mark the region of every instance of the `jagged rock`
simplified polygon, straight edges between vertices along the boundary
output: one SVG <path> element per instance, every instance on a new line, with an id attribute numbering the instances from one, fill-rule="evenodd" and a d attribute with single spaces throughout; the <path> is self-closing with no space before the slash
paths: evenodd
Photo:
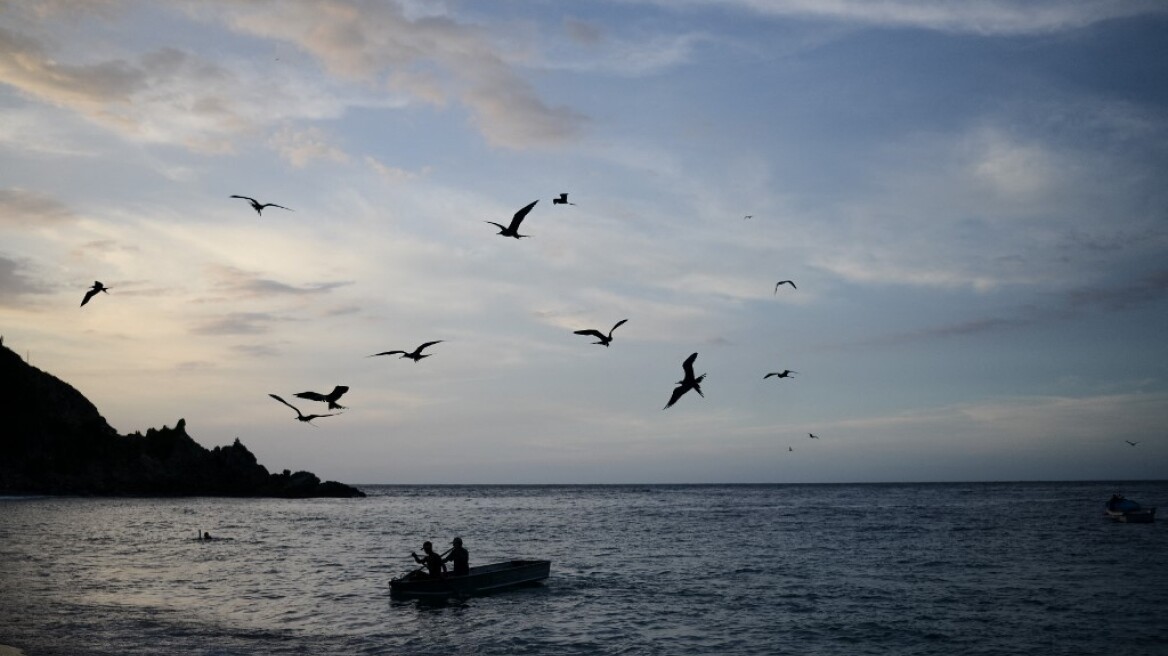
<path id="1" fill-rule="evenodd" d="M 139 495 L 178 496 L 263 496 L 296 498 L 319 497 L 365 497 L 361 490 L 333 481 L 323 482 L 310 472 L 271 474 L 237 438 L 232 445 L 207 450 L 188 436 L 185 419 L 179 419 L 173 428 L 148 429 L 145 434 L 120 435 L 104 419 L 93 404 L 72 386 L 24 362 L 19 355 L 0 344 L 0 414 L 7 424 L 0 432 L 0 494 Z"/>

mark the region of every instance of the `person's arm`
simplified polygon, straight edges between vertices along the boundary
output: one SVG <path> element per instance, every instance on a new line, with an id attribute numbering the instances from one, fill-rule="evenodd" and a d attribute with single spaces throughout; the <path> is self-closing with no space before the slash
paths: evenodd
<path id="1" fill-rule="evenodd" d="M 423 564 L 425 562 L 424 559 L 419 557 L 416 553 L 417 552 L 411 552 L 411 556 L 414 558 L 415 562 L 419 564 Z"/>

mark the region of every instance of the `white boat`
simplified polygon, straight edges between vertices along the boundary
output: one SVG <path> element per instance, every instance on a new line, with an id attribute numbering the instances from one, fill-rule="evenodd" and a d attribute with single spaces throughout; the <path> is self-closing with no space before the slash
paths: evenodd
<path id="1" fill-rule="evenodd" d="M 432 578 L 417 570 L 389 582 L 391 596 L 398 598 L 425 598 L 438 599 L 450 597 L 463 597 L 541 581 L 549 576 L 550 560 L 513 560 L 500 563 L 471 567 L 467 575 L 447 575 L 440 578 Z"/>
<path id="2" fill-rule="evenodd" d="M 1128 523 L 1150 523 L 1154 522 L 1156 507 L 1143 507 L 1139 503 L 1119 495 L 1113 495 L 1105 507 L 1106 514 L 1116 521 Z"/>

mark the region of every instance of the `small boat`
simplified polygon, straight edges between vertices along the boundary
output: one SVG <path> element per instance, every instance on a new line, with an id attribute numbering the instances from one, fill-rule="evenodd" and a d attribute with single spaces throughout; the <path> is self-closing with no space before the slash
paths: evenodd
<path id="1" fill-rule="evenodd" d="M 1106 505 L 1106 513 L 1114 520 L 1127 523 L 1149 523 L 1154 522 L 1156 507 L 1143 507 L 1137 502 L 1118 495 L 1113 495 Z"/>
<path id="2" fill-rule="evenodd" d="M 512 560 L 493 564 L 471 567 L 468 574 L 459 576 L 449 575 L 436 580 L 417 570 L 393 579 L 389 583 L 391 596 L 397 598 L 433 598 L 464 597 L 541 581 L 549 576 L 550 560 Z"/>

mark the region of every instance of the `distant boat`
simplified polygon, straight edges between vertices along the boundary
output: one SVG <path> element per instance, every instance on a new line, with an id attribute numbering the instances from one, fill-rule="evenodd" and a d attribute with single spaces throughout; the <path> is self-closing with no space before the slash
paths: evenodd
<path id="1" fill-rule="evenodd" d="M 449 575 L 439 579 L 434 579 L 416 570 L 389 582 L 391 596 L 395 598 L 417 598 L 440 599 L 451 597 L 464 597 L 538 582 L 548 578 L 550 571 L 550 560 L 513 560 L 494 564 L 471 567 L 468 574 L 460 576 Z"/>
<path id="2" fill-rule="evenodd" d="M 1106 514 L 1116 521 L 1131 523 L 1149 523 L 1154 522 L 1156 507 L 1143 507 L 1137 502 L 1115 494 L 1106 504 Z"/>

